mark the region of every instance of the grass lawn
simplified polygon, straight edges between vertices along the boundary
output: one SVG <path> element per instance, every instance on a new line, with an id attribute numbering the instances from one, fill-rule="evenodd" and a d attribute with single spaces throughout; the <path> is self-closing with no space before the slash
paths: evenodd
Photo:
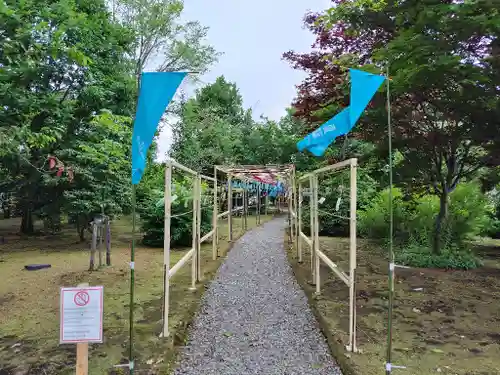
<path id="1" fill-rule="evenodd" d="M 114 223 L 112 229 L 112 266 L 93 272 L 89 272 L 89 243 L 78 243 L 78 237 L 74 229 L 65 229 L 59 235 L 24 239 L 14 234 L 19 228 L 19 220 L 0 220 L 0 235 L 4 240 L 0 244 L 0 274 L 3 280 L 0 284 L 0 375 L 21 374 L 53 375 L 73 374 L 75 363 L 75 345 L 59 345 L 59 310 L 60 286 L 75 286 L 82 282 L 104 286 L 104 344 L 91 344 L 89 371 L 92 375 L 125 373 L 122 368 L 113 370 L 113 365 L 127 362 L 128 351 L 129 283 L 130 236 L 131 226 L 129 220 L 123 219 Z M 148 248 L 138 245 L 136 255 L 135 342 L 136 366 L 141 374 L 167 374 L 173 365 L 177 347 L 184 343 L 187 327 L 197 307 L 206 282 L 210 280 L 230 247 L 227 238 L 227 221 L 220 221 L 220 258 L 213 262 L 211 257 L 212 251 L 211 240 L 202 246 L 202 269 L 204 283 L 199 285 L 196 292 L 187 291 L 190 284 L 190 264 L 184 266 L 171 280 L 169 325 L 171 334 L 167 339 L 160 339 L 163 289 L 163 249 Z M 36 271 L 24 271 L 24 264 L 50 263 L 52 268 Z M 234 218 L 234 240 L 243 234 L 242 218 Z M 175 249 L 171 254 L 171 266 L 176 263 L 189 249 Z M 256 227 L 255 217 L 248 217 L 248 228 Z M 262 216 L 262 222 L 271 218 Z"/>
<path id="2" fill-rule="evenodd" d="M 406 375 L 452 374 L 461 375 L 485 375 L 500 374 L 500 248 L 497 243 L 480 243 L 477 247 L 484 259 L 484 267 L 468 271 L 449 271 L 426 269 L 397 269 L 393 333 L 393 364 L 407 366 L 407 369 L 397 369 L 393 371 Z M 304 261 L 301 265 L 296 262 L 294 250 L 289 250 L 289 256 L 300 284 L 306 291 L 324 328 L 331 336 L 332 346 L 349 373 L 363 375 L 383 374 L 385 364 L 388 284 L 387 279 L 388 263 L 383 249 L 367 241 L 358 240 L 357 299 L 358 328 L 357 343 L 362 352 L 357 354 L 348 353 L 341 348 L 348 343 L 348 288 L 323 263 L 321 269 L 321 296 L 313 297 L 314 288 L 307 283 L 310 279 L 310 254 L 306 243 L 303 247 L 305 251 Z M 347 271 L 349 239 L 321 237 L 320 249 L 344 270 Z"/>

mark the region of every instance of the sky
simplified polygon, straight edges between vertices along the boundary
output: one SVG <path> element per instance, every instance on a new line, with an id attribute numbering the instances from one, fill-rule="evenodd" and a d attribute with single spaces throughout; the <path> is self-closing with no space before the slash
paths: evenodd
<path id="1" fill-rule="evenodd" d="M 235 82 L 243 98 L 245 108 L 251 108 L 256 119 L 263 115 L 278 121 L 297 93 L 295 85 L 300 83 L 305 76 L 303 72 L 294 70 L 281 57 L 285 51 L 309 52 L 314 39 L 313 34 L 304 28 L 302 20 L 307 10 L 318 11 L 329 8 L 330 0 L 186 0 L 183 18 L 187 20 L 197 20 L 203 25 L 209 27 L 207 41 L 223 54 L 209 72 L 201 77 L 201 84 L 213 83 L 218 76 L 223 75 L 231 82 Z M 171 130 L 165 126 L 159 138 L 159 160 L 168 150 L 171 143 Z"/>

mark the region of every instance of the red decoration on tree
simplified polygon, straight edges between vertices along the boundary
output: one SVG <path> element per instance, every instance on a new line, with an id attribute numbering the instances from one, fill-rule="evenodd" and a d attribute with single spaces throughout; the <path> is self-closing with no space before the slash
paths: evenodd
<path id="1" fill-rule="evenodd" d="M 56 164 L 56 158 L 54 156 L 50 156 L 48 157 L 49 159 L 49 169 L 51 169 L 55 168 Z"/>

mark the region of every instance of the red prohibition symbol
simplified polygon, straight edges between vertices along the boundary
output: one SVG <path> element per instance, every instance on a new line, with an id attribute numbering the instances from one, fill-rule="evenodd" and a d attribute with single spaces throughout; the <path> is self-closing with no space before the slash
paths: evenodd
<path id="1" fill-rule="evenodd" d="M 76 293 L 74 297 L 74 302 L 77 306 L 82 307 L 88 304 L 90 299 L 90 298 L 89 294 L 85 291 L 80 291 Z"/>

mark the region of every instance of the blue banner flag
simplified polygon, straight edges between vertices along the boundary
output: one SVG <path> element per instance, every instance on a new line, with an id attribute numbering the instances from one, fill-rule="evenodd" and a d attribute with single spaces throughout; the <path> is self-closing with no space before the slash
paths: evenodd
<path id="1" fill-rule="evenodd" d="M 350 69 L 351 84 L 350 95 L 350 121 L 353 127 L 361 116 L 365 109 L 368 105 L 372 98 L 386 78 L 385 76 L 378 75 L 354 69 Z"/>
<path id="2" fill-rule="evenodd" d="M 132 142 L 132 184 L 138 184 L 140 181 L 144 172 L 146 164 L 146 156 L 155 134 L 160 120 L 164 112 L 187 73 L 183 72 L 147 72 L 141 74 L 140 89 L 133 129 Z"/>
<path id="3" fill-rule="evenodd" d="M 384 81 L 386 77 L 369 73 L 354 69 L 350 69 L 351 84 L 350 97 L 350 105 L 297 143 L 297 147 L 300 152 L 306 149 L 316 156 L 321 156 L 335 139 L 339 136 L 347 134 L 353 128 L 373 96 Z"/>

